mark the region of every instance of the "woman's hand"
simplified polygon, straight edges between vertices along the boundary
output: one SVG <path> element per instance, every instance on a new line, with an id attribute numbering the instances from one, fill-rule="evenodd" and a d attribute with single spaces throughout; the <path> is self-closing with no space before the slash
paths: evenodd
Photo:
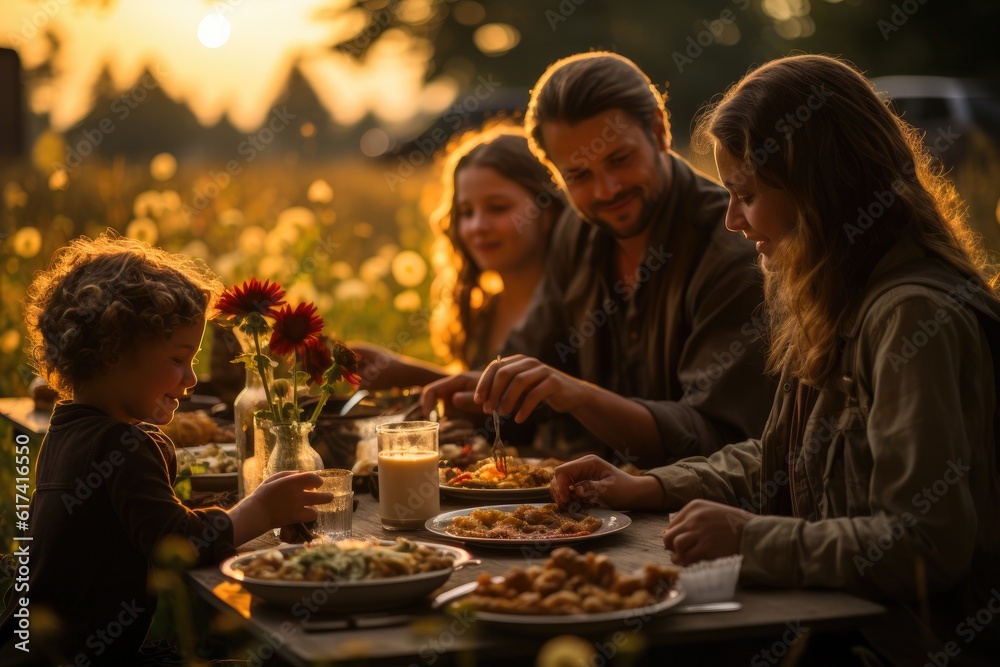
<path id="1" fill-rule="evenodd" d="M 711 501 L 699 499 L 689 502 L 679 511 L 672 516 L 668 527 L 663 534 L 664 547 L 673 553 L 673 560 L 676 564 L 684 566 L 703 560 L 707 560 L 739 554 L 743 528 L 756 515 L 741 509 Z"/>
<path id="2" fill-rule="evenodd" d="M 556 467 L 550 486 L 550 492 L 555 502 L 561 507 L 568 507 L 575 503 L 600 504 L 623 509 L 660 508 L 663 500 L 663 491 L 658 479 L 648 476 L 633 476 L 619 469 L 607 461 L 592 454 Z"/>

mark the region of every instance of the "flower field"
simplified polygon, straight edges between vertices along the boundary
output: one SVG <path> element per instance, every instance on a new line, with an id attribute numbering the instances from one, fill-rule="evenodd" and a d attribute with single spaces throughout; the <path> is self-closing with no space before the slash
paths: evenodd
<path id="1" fill-rule="evenodd" d="M 432 278 L 429 259 L 434 239 L 426 220 L 439 195 L 437 179 L 429 168 L 389 187 L 382 167 L 374 161 L 348 161 L 332 164 L 305 164 L 293 159 L 244 165 L 238 176 L 230 176 L 220 164 L 179 162 L 170 154 L 160 154 L 151 160 L 127 161 L 122 157 L 105 164 L 92 159 L 72 174 L 21 166 L 0 171 L 2 187 L 2 310 L 0 314 L 0 396 L 23 395 L 33 376 L 23 355 L 24 335 L 21 302 L 34 272 L 44 266 L 55 250 L 77 235 L 94 236 L 109 228 L 177 252 L 204 259 L 227 285 L 255 276 L 284 284 L 291 302 L 313 301 L 327 324 L 327 333 L 342 339 L 362 339 L 431 360 L 434 356 L 428 339 L 429 295 Z M 208 349 L 200 357 L 199 371 L 207 371 Z"/>

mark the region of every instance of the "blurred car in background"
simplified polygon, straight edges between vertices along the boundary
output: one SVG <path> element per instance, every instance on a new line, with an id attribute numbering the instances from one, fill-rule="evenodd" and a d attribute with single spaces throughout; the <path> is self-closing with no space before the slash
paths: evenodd
<path id="1" fill-rule="evenodd" d="M 970 156 L 970 151 L 996 149 L 1000 144 L 1000 93 L 994 85 L 981 81 L 957 78 L 924 76 L 886 76 L 873 79 L 877 89 L 889 96 L 895 108 L 906 121 L 925 132 L 924 141 L 946 166 L 954 167 Z"/>
<path id="2" fill-rule="evenodd" d="M 942 163 L 966 207 L 966 219 L 973 231 L 979 235 L 995 258 L 1000 258 L 1000 147 L 1000 86 L 990 82 L 956 78 L 921 76 L 887 76 L 873 79 L 876 88 L 889 96 L 893 105 L 906 121 L 925 132 L 924 142 Z"/>

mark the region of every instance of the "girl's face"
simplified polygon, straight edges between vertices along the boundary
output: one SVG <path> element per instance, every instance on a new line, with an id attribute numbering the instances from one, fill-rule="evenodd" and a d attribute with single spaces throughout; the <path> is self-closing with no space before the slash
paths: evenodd
<path id="1" fill-rule="evenodd" d="M 205 321 L 203 317 L 199 322 L 179 327 L 168 340 L 140 343 L 135 351 L 115 364 L 102 384 L 105 395 L 104 405 L 99 405 L 115 418 L 131 423 L 144 422 L 161 425 L 170 422 L 181 398 L 187 391 L 198 383 L 193 368 L 194 356 L 199 351 L 205 328 Z"/>
<path id="2" fill-rule="evenodd" d="M 501 274 L 536 263 L 540 265 L 544 262 L 547 230 L 551 214 L 547 211 L 540 211 L 529 191 L 503 176 L 492 168 L 472 165 L 460 169 L 455 178 L 455 215 L 458 237 L 481 271 L 493 270 Z"/>
<path id="3" fill-rule="evenodd" d="M 745 170 L 745 164 L 716 143 L 715 157 L 721 180 L 731 195 L 726 218 L 726 227 L 731 231 L 743 233 L 748 240 L 755 242 L 757 251 L 762 257 L 763 268 L 774 271 L 780 265 L 775 256 L 779 241 L 794 228 L 798 213 L 791 199 L 784 190 L 773 188 L 759 181 Z"/>

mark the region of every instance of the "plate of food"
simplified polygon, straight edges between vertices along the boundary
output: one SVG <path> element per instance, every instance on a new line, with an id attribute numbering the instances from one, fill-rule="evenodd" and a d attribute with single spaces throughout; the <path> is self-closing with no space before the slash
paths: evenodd
<path id="1" fill-rule="evenodd" d="M 227 558 L 219 567 L 225 576 L 240 583 L 250 593 L 273 605 L 294 611 L 307 603 L 323 612 L 353 612 L 391 609 L 418 601 L 442 585 L 456 569 L 475 562 L 467 551 L 460 548 L 399 538 L 395 541 L 350 539 L 336 542 L 313 542 L 302 545 L 284 545 Z"/>
<path id="2" fill-rule="evenodd" d="M 224 443 L 176 449 L 178 477 L 190 476 L 193 491 L 220 491 L 235 490 L 237 486 L 237 469 L 238 463 L 235 443 Z"/>
<path id="3" fill-rule="evenodd" d="M 471 610 L 477 621 L 533 634 L 594 632 L 621 629 L 638 631 L 654 616 L 679 605 L 686 597 L 679 583 L 679 568 L 649 562 L 637 572 L 619 572 L 606 555 L 582 554 L 567 546 L 554 550 L 544 566 L 514 567 L 502 576 L 481 575 L 476 582 L 462 586 L 438 596 L 452 601 L 449 610 Z"/>
<path id="4" fill-rule="evenodd" d="M 585 514 L 571 514 L 560 511 L 556 504 L 509 504 L 469 508 L 443 513 L 426 521 L 425 528 L 431 532 L 444 538 L 460 540 L 467 544 L 508 548 L 520 548 L 526 546 L 544 544 L 546 547 L 594 539 L 624 530 L 632 523 L 628 516 L 608 509 L 592 508 Z"/>
<path id="5" fill-rule="evenodd" d="M 440 490 L 443 495 L 454 498 L 493 502 L 524 500 L 544 500 L 550 497 L 549 487 L 554 467 L 538 460 L 523 460 L 508 455 L 506 465 L 506 474 L 500 473 L 493 458 L 479 460 L 466 468 L 456 467 L 439 467 Z"/>
<path id="6" fill-rule="evenodd" d="M 203 409 L 190 412 L 176 412 L 172 420 L 168 423 L 160 426 L 161 431 L 165 434 L 178 449 L 204 446 L 214 443 L 231 443 L 235 441 L 234 426 L 230 423 L 225 425 L 221 425 Z"/>

